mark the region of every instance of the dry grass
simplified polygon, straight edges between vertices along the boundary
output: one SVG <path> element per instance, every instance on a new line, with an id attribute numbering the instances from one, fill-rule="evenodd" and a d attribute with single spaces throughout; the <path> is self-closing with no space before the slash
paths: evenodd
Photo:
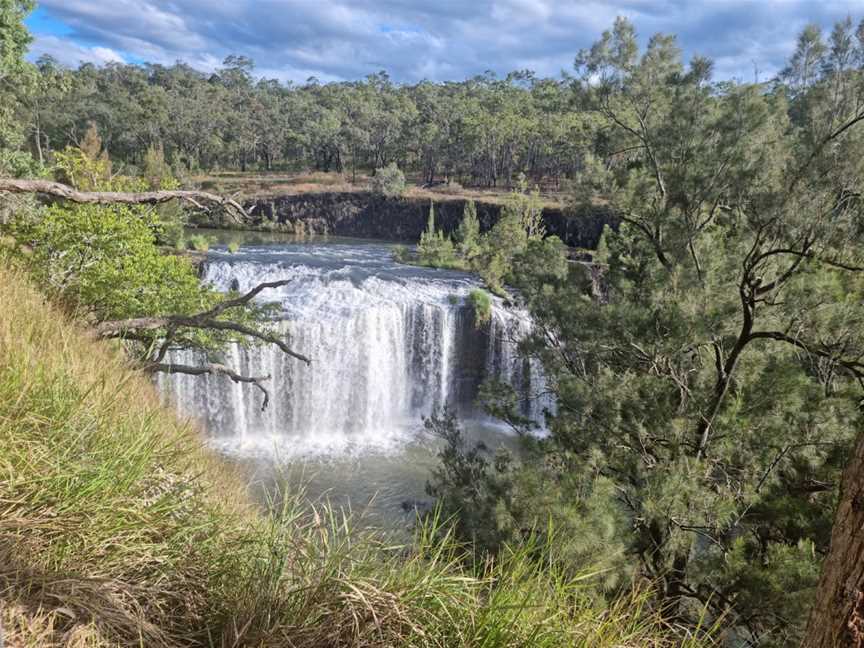
<path id="1" fill-rule="evenodd" d="M 351 174 L 317 172 L 297 173 L 254 173 L 226 172 L 223 173 L 194 176 L 189 179 L 193 184 L 203 189 L 226 195 L 237 195 L 243 199 L 323 193 L 357 193 L 369 191 L 369 176 L 357 174 L 355 182 L 351 182 Z M 442 185 L 430 188 L 423 187 L 409 179 L 408 189 L 405 194 L 406 198 L 418 200 L 471 200 L 493 204 L 503 204 L 509 192 L 506 188 L 464 188 L 457 185 Z M 567 197 L 561 193 L 543 192 L 542 197 L 545 208 L 561 209 Z"/>
<path id="2" fill-rule="evenodd" d="M 249 506 L 241 478 L 200 447 L 195 430 L 161 407 L 150 383 L 129 370 L 119 349 L 95 341 L 45 301 L 22 273 L 0 261 L 0 617 L 7 646 L 156 646 L 413 647 L 579 646 L 616 647 L 698 645 L 663 626 L 637 596 L 603 610 L 583 590 L 584 581 L 528 558 L 531 547 L 475 567 L 435 521 L 420 530 L 413 545 L 395 547 L 371 531 L 355 529 L 338 512 L 312 509 L 297 497 L 280 497 L 283 504 L 267 516 Z"/>

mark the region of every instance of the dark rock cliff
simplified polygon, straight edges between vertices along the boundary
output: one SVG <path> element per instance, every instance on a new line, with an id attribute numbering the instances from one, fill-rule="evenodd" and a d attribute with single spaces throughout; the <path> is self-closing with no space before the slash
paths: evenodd
<path id="1" fill-rule="evenodd" d="M 324 234 L 416 242 L 427 225 L 429 202 L 421 199 L 403 198 L 386 198 L 367 192 L 340 193 L 326 192 L 252 199 L 244 204 L 250 215 L 248 221 L 240 226 L 245 229 L 279 231 L 301 234 Z M 614 218 L 601 207 L 591 212 L 579 213 L 566 213 L 559 209 L 545 209 L 544 216 L 547 232 L 560 238 L 571 247 L 594 248 L 605 224 L 616 225 Z M 458 199 L 443 199 L 435 202 L 436 225 L 446 232 L 453 232 L 461 222 L 465 201 Z M 501 207 L 496 204 L 477 202 L 477 212 L 483 231 L 489 229 L 499 218 Z M 229 227 L 227 223 L 213 217 L 197 224 L 217 227 Z"/>

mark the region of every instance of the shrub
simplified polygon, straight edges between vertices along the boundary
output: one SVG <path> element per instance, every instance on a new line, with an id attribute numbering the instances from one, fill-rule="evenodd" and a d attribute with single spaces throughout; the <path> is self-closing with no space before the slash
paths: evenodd
<path id="1" fill-rule="evenodd" d="M 469 263 L 478 256 L 481 250 L 480 245 L 480 226 L 477 214 L 476 205 L 473 200 L 468 200 L 465 205 L 462 219 L 454 237 L 459 252 L 463 259 Z"/>
<path id="2" fill-rule="evenodd" d="M 239 251 L 240 247 L 240 243 L 237 241 L 232 241 L 227 245 L 228 252 L 233 254 Z"/>
<path id="3" fill-rule="evenodd" d="M 370 187 L 373 192 L 389 198 L 401 196 L 405 192 L 406 186 L 405 176 L 395 163 L 391 163 L 385 167 L 376 169 L 375 175 L 370 179 Z"/>
<path id="4" fill-rule="evenodd" d="M 392 255 L 394 260 L 399 263 L 405 263 L 408 259 L 409 254 L 407 248 L 403 245 L 398 245 L 393 248 Z"/>
<path id="5" fill-rule="evenodd" d="M 205 235 L 191 235 L 186 241 L 187 249 L 201 252 L 205 252 L 209 250 L 209 241 Z"/>
<path id="6" fill-rule="evenodd" d="M 473 289 L 469 295 L 469 301 L 473 308 L 474 316 L 475 326 L 479 328 L 486 325 L 491 319 L 492 302 L 488 293 L 481 289 Z"/>
<path id="7" fill-rule="evenodd" d="M 430 207 L 427 228 L 422 234 L 418 247 L 418 254 L 421 264 L 437 267 L 457 267 L 457 261 L 453 243 L 447 235 L 436 229 L 435 222 L 434 204 L 430 202 Z"/>

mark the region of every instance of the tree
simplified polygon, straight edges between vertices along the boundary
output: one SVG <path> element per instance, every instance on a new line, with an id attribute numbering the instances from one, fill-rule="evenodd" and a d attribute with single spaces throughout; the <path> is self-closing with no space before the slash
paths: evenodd
<path id="1" fill-rule="evenodd" d="M 477 214 L 476 205 L 473 200 L 467 200 L 463 212 L 463 216 L 459 226 L 455 233 L 454 239 L 456 243 L 459 254 L 466 262 L 470 266 L 479 254 L 481 249 L 480 244 L 480 226 Z"/>
<path id="2" fill-rule="evenodd" d="M 618 532 L 629 539 L 628 554 L 641 574 L 659 584 L 658 603 L 670 619 L 685 620 L 706 605 L 761 645 L 786 645 L 800 636 L 817 580 L 820 555 L 827 551 L 832 505 L 839 474 L 861 418 L 859 381 L 864 364 L 861 215 L 856 195 L 864 186 L 860 155 L 859 73 L 839 77 L 832 68 L 819 65 L 820 75 L 802 95 L 789 98 L 784 89 L 710 83 L 711 63 L 697 58 L 685 69 L 673 38 L 655 35 L 640 54 L 632 27 L 622 19 L 576 62 L 584 73 L 582 91 L 603 132 L 576 190 L 579 201 L 604 201 L 623 221 L 619 231 L 607 234 L 607 304 L 591 298 L 591 282 L 581 266 L 571 265 L 567 281 L 553 273 L 560 250 L 522 244 L 510 263 L 520 266 L 506 275 L 536 319 L 537 330 L 524 349 L 542 358 L 560 409 L 549 421 L 553 452 L 561 474 L 594 473 L 615 485 L 603 494 L 606 509 L 619 511 L 626 522 Z M 587 492 L 562 493 L 575 507 Z"/>
<path id="3" fill-rule="evenodd" d="M 36 172 L 37 168 L 29 154 L 20 150 L 26 140 L 26 127 L 20 116 L 24 106 L 24 101 L 34 90 L 35 73 L 33 68 L 23 60 L 23 55 L 32 39 L 23 24 L 23 20 L 35 6 L 32 0 L 0 0 L 0 92 L 4 99 L 0 104 L 0 174 L 5 173 L 21 176 Z"/>
<path id="4" fill-rule="evenodd" d="M 395 163 L 391 163 L 385 167 L 377 169 L 370 183 L 370 187 L 373 192 L 388 198 L 393 198 L 401 196 L 405 191 L 406 187 L 405 182 L 405 176 Z"/>
<path id="5" fill-rule="evenodd" d="M 455 251 L 451 239 L 441 231 L 436 228 L 435 220 L 434 203 L 430 202 L 428 221 L 426 230 L 422 233 L 417 249 L 420 263 L 436 267 L 452 267 L 455 261 Z"/>
<path id="6" fill-rule="evenodd" d="M 864 640 L 864 536 L 861 531 L 864 526 L 864 443 L 864 435 L 859 435 L 855 448 L 845 472 L 840 492 L 841 496 L 831 537 L 831 548 L 825 560 L 819 586 L 816 591 L 806 633 L 802 646 L 806 648 L 833 648 L 837 646 L 860 646 Z"/>
<path id="7" fill-rule="evenodd" d="M 1 0 L 0 5 L 0 50 L 0 84 L 6 81 L 12 76 L 20 73 L 24 64 L 23 57 L 32 39 L 23 22 L 24 18 L 33 10 L 35 3 L 31 0 Z"/>
<path id="8" fill-rule="evenodd" d="M 195 201 L 200 192 L 160 191 L 135 193 L 146 184 L 141 180 L 113 174 L 94 128 L 85 140 L 85 149 L 70 149 L 58 156 L 60 174 L 92 191 L 80 191 L 58 183 L 46 181 L 20 181 L 0 179 L 0 190 L 37 191 L 69 199 L 71 203 L 54 205 L 36 214 L 20 214 L 8 230 L 20 244 L 19 258 L 52 297 L 71 306 L 91 323 L 99 337 L 122 339 L 142 370 L 150 372 L 224 375 L 236 382 L 251 383 L 264 393 L 263 408 L 268 405 L 267 376 L 243 376 L 223 364 L 219 358 L 227 344 L 271 343 L 287 354 L 307 363 L 309 359 L 291 349 L 268 322 L 271 308 L 254 304 L 253 299 L 265 290 L 287 284 L 287 280 L 261 284 L 242 295 L 233 294 L 226 297 L 201 284 L 194 268 L 185 258 L 162 254 L 156 246 L 157 237 L 164 234 L 163 215 L 142 206 L 179 198 Z M 201 364 L 190 366 L 164 362 L 167 354 L 172 348 L 197 349 L 205 359 Z M 155 150 L 150 157 L 150 171 L 158 171 L 160 154 Z M 157 181 L 164 185 L 173 179 L 162 176 Z"/>

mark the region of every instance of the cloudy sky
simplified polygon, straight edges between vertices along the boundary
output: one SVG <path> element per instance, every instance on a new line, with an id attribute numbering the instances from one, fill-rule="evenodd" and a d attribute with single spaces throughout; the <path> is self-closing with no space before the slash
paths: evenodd
<path id="1" fill-rule="evenodd" d="M 168 65 L 180 59 L 204 71 L 213 71 L 229 53 L 244 54 L 257 62 L 257 75 L 300 82 L 313 75 L 323 81 L 355 79 L 385 68 L 397 81 L 458 80 L 489 70 L 502 74 L 515 69 L 531 69 L 541 75 L 556 75 L 563 69 L 570 70 L 577 50 L 589 46 L 620 14 L 632 19 L 643 41 L 658 31 L 677 34 L 686 55 L 701 54 L 715 59 L 717 77 L 752 80 L 756 71 L 763 81 L 778 71 L 793 48 L 796 35 L 809 21 L 829 29 L 834 22 L 850 14 L 855 22 L 864 17 L 864 0 L 324 0 L 39 0 L 39 7 L 27 22 L 35 37 L 30 57 L 50 54 L 65 64 L 148 61 Z"/>

